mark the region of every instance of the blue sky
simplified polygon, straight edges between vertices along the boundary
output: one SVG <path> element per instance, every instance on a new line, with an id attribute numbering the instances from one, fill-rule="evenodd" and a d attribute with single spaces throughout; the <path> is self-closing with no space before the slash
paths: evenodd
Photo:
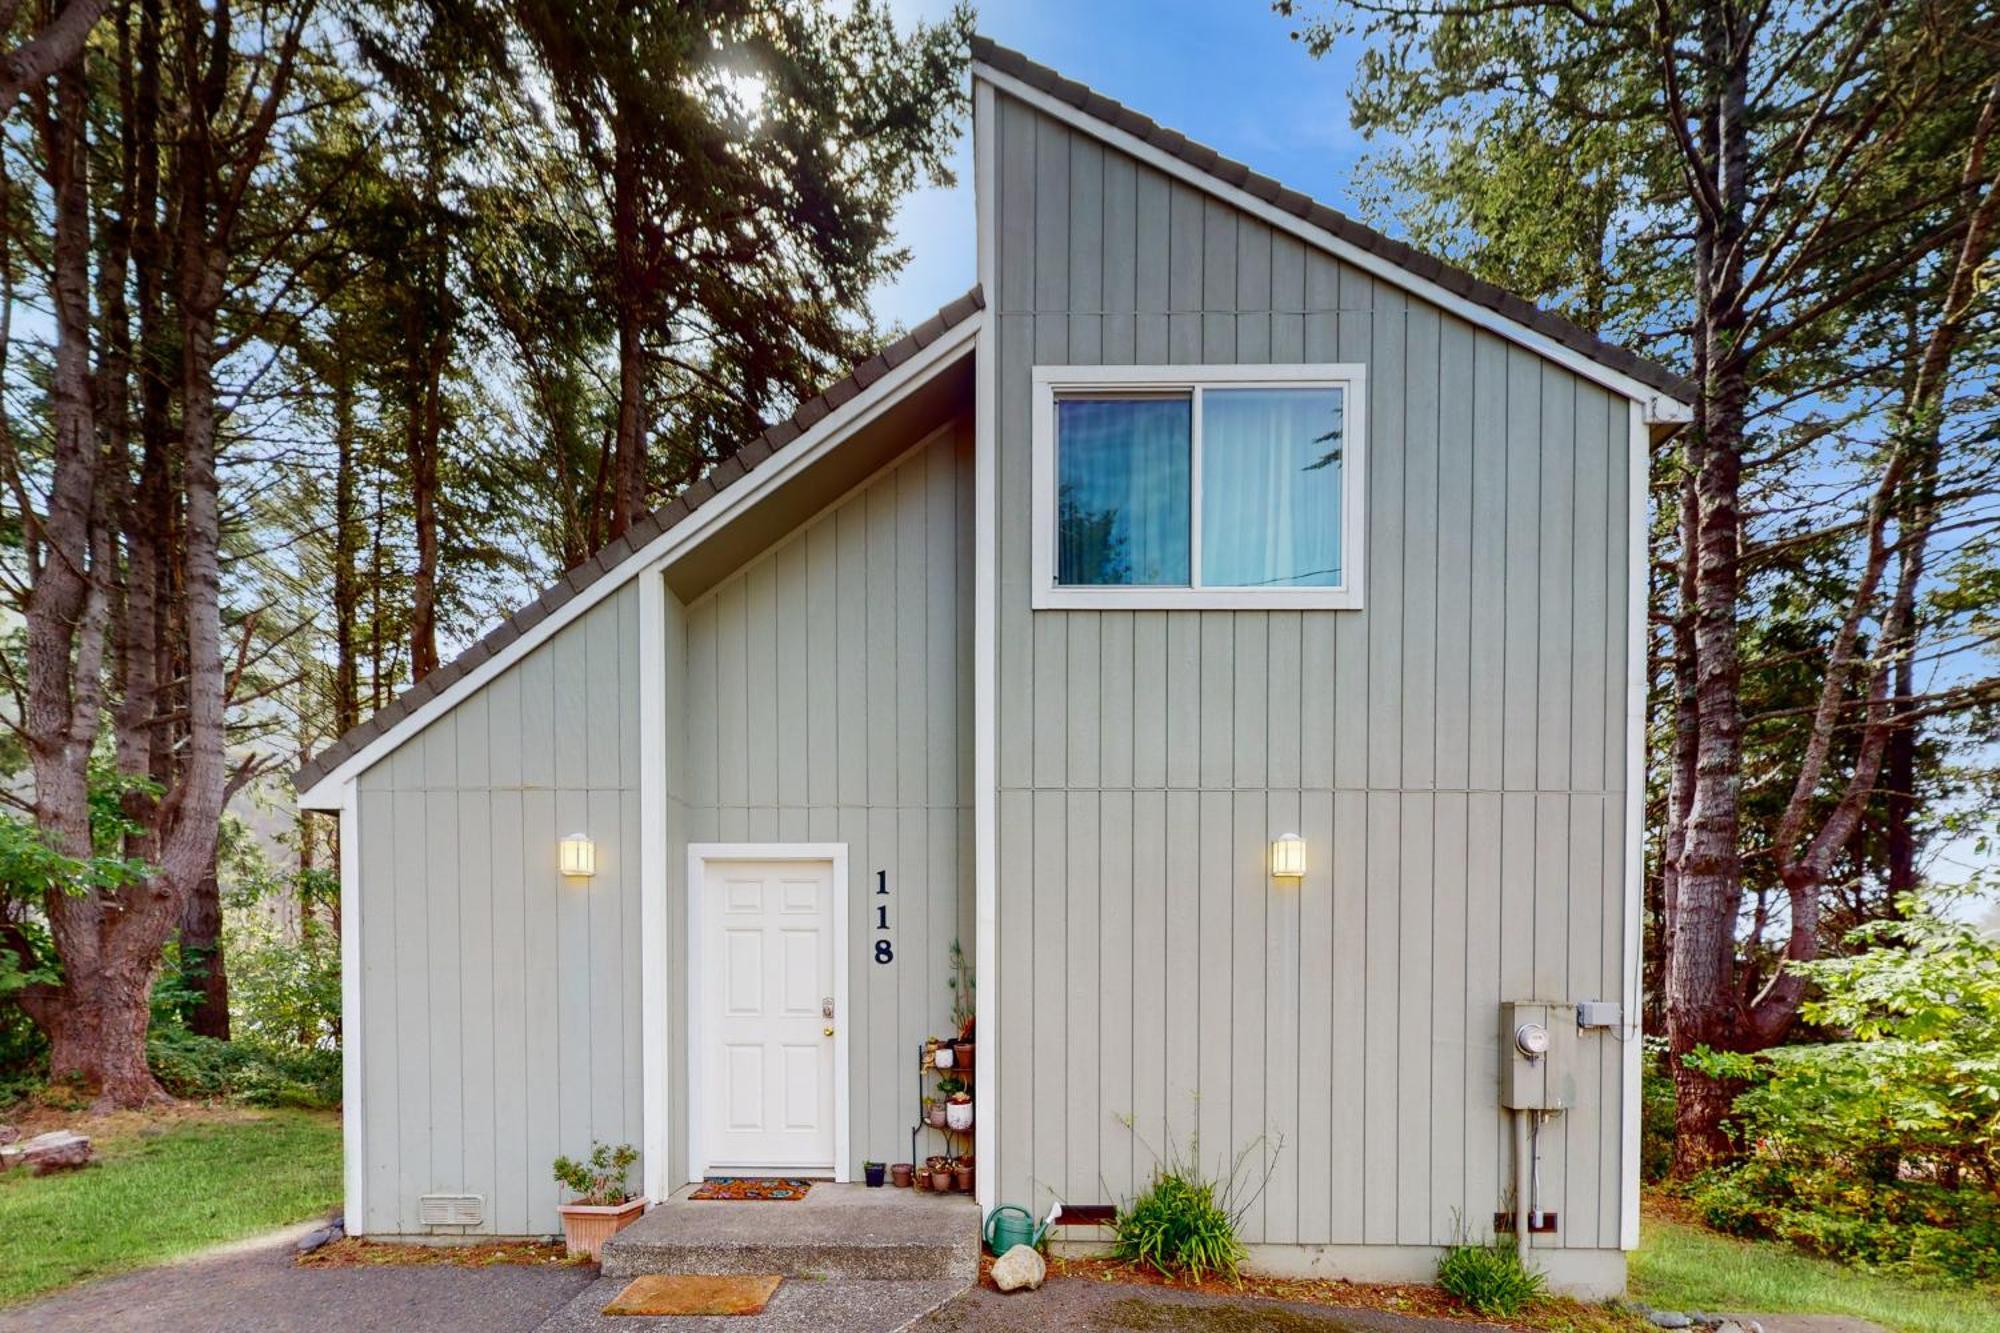
<path id="1" fill-rule="evenodd" d="M 1259 0 L 998 0 L 980 8 L 980 32 L 1250 166 L 1345 211 L 1355 211 L 1349 182 L 1366 144 L 1349 125 L 1345 93 L 1354 53 L 1343 47 L 1316 61 L 1289 35 L 1292 26 Z M 875 296 L 874 311 L 881 322 L 914 325 L 969 288 L 976 279 L 969 132 L 958 145 L 955 188 L 919 190 L 905 205 L 898 220 L 899 236 L 912 255 L 908 268 Z M 890 0 L 898 24 L 937 19 L 949 11 L 949 0 Z"/>

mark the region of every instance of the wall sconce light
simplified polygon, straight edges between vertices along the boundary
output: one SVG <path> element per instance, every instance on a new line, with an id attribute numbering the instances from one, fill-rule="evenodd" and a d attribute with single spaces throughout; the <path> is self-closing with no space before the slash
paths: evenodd
<path id="1" fill-rule="evenodd" d="M 596 870 L 594 844 L 585 833 L 574 833 L 562 839 L 559 844 L 560 871 L 565 877 L 586 878 L 594 875 Z"/>
<path id="2" fill-rule="evenodd" d="M 1304 838 L 1294 832 L 1280 835 L 1271 845 L 1270 860 L 1270 873 L 1274 878 L 1294 880 L 1302 879 L 1306 872 L 1306 846 Z"/>

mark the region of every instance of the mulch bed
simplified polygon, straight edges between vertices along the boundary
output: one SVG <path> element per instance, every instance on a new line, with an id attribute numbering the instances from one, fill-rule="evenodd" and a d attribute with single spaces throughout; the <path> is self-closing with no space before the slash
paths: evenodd
<path id="1" fill-rule="evenodd" d="M 1286 1279 L 1245 1276 L 1238 1282 L 1218 1277 L 1194 1281 L 1165 1275 L 1150 1267 L 1107 1258 L 1050 1257 L 1047 1265 L 1050 1276 L 1129 1286 L 1157 1287 L 1234 1299 L 1249 1298 L 1318 1305 L 1336 1309 L 1363 1309 L 1481 1326 L 1528 1330 L 1565 1329 L 1580 1333 L 1617 1333 L 1651 1328 L 1637 1316 L 1561 1297 L 1550 1297 L 1534 1303 L 1520 1319 L 1509 1320 L 1476 1314 L 1440 1288 L 1426 1284 L 1365 1284 L 1342 1279 Z M 991 1288 L 991 1256 L 981 1256 L 981 1285 Z"/>
<path id="2" fill-rule="evenodd" d="M 587 1256 L 571 1259 L 562 1243 L 525 1241 L 503 1241 L 433 1245 L 389 1243 L 349 1237 L 334 1241 L 296 1260 L 301 1267 L 346 1268 L 440 1266 L 478 1268 L 505 1265 L 553 1267 L 588 1267 L 591 1263 Z"/>

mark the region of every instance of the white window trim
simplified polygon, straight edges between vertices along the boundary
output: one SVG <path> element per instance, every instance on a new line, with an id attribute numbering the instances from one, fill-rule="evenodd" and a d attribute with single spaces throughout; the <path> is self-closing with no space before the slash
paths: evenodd
<path id="1" fill-rule="evenodd" d="M 1031 606 L 1035 609 L 1362 609 L 1365 547 L 1366 373 L 1364 365 L 1348 363 L 1209 366 L 1038 366 L 1033 369 Z M 1345 432 L 1341 482 L 1343 584 L 1331 587 L 1289 588 L 1061 586 L 1056 583 L 1056 400 L 1060 392 L 1151 392 L 1244 386 L 1342 388 Z M 1190 460 L 1190 575 L 1199 578 L 1201 510 L 1200 411 L 1191 414 L 1193 455 Z"/>

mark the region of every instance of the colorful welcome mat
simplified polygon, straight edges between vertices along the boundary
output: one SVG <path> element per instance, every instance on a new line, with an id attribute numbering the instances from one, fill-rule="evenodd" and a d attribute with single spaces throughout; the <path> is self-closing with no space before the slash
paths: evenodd
<path id="1" fill-rule="evenodd" d="M 688 1196 L 694 1200 L 773 1201 L 792 1201 L 804 1198 L 811 1186 L 811 1180 L 792 1178 L 710 1178 Z"/>
<path id="2" fill-rule="evenodd" d="M 782 1280 L 776 1276 L 648 1275 L 633 1280 L 601 1311 L 607 1316 L 717 1316 L 761 1314 Z"/>

